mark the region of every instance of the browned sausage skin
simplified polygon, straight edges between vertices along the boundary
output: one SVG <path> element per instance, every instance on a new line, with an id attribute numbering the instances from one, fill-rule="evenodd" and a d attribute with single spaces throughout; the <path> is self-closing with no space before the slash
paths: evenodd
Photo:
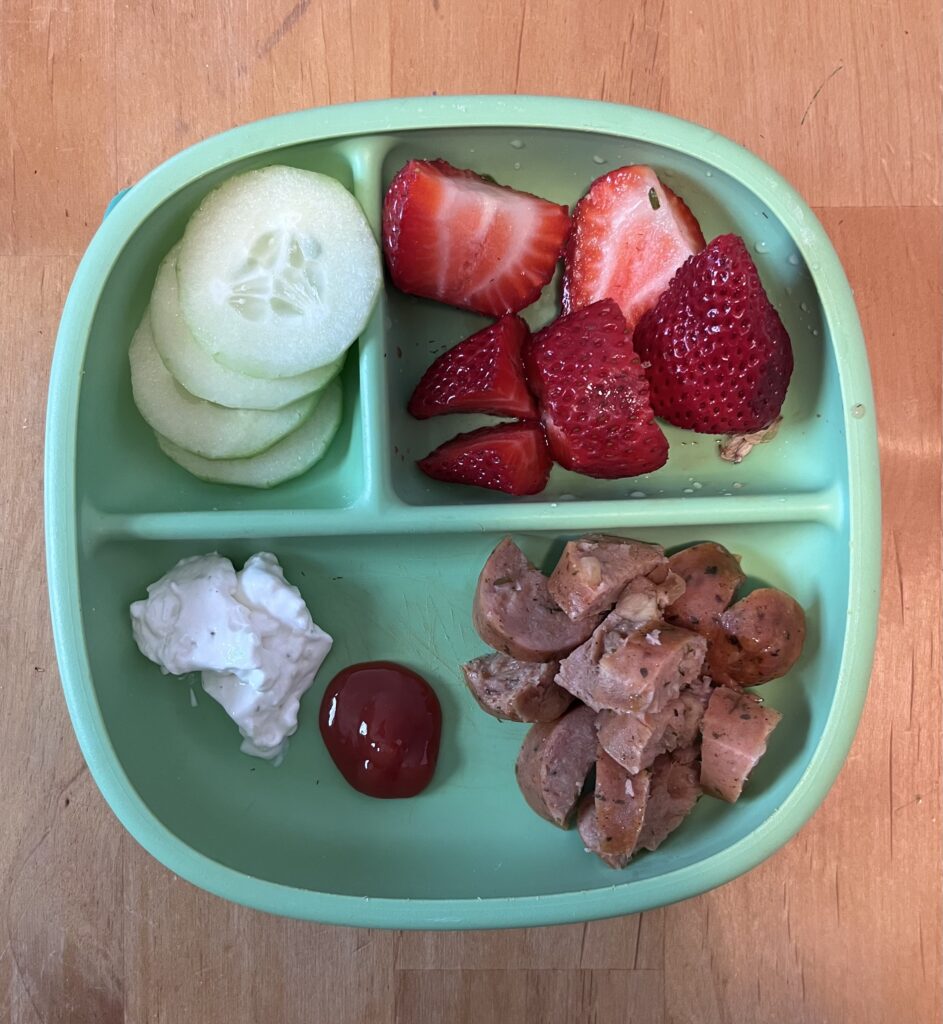
<path id="1" fill-rule="evenodd" d="M 658 711 L 677 696 L 684 687 L 697 679 L 706 654 L 707 641 L 697 634 L 662 623 L 653 623 L 643 626 L 625 619 L 613 611 L 588 640 L 562 661 L 556 682 L 594 710 L 637 711 Z"/>
<path id="2" fill-rule="evenodd" d="M 669 568 L 681 577 L 685 584 L 684 592 L 672 602 L 665 612 L 665 618 L 676 625 L 701 633 L 709 638 L 719 623 L 720 616 L 732 601 L 737 590 L 745 579 L 738 558 L 721 545 L 707 541 L 673 554 L 668 560 Z"/>
<path id="3" fill-rule="evenodd" d="M 704 791 L 713 796 L 731 803 L 739 798 L 749 774 L 766 750 L 768 737 L 777 726 L 782 717 L 781 713 L 762 704 L 758 698 L 750 694 L 726 687 L 718 687 L 712 693 L 702 723 L 701 771 L 700 780 Z"/>
<path id="4" fill-rule="evenodd" d="M 569 828 L 573 812 L 584 784 L 596 758 L 597 746 L 593 711 L 580 704 L 555 722 L 535 724 L 527 733 L 516 763 L 516 777 L 525 800 L 536 813 L 561 828 Z"/>
<path id="5" fill-rule="evenodd" d="M 482 710 L 498 719 L 521 722 L 550 722 L 560 717 L 574 701 L 572 695 L 555 684 L 554 678 L 558 670 L 558 662 L 523 662 L 501 653 L 491 653 L 474 659 L 461 667 L 469 690 Z"/>
<path id="6" fill-rule="evenodd" d="M 791 669 L 802 653 L 806 633 L 804 612 L 799 604 L 787 594 L 775 588 L 762 588 L 754 591 L 721 614 L 718 632 L 710 647 L 708 672 L 717 682 L 742 686 L 755 686 L 783 676 Z"/>
<path id="7" fill-rule="evenodd" d="M 592 617 L 576 622 L 571 621 L 552 599 L 547 587 L 547 578 L 529 563 L 525 555 L 508 537 L 498 544 L 485 564 L 479 577 L 473 605 L 473 623 L 479 635 L 485 643 L 497 650 L 521 661 L 544 662 L 557 659 L 569 653 L 589 636 L 598 620 Z"/>
<path id="8" fill-rule="evenodd" d="M 581 798 L 577 810 L 576 817 L 578 831 L 586 852 L 595 854 L 609 866 L 615 869 L 625 868 L 631 858 L 631 854 L 618 856 L 604 854 L 601 850 L 601 835 L 597 817 L 594 793 L 588 793 Z"/>
<path id="9" fill-rule="evenodd" d="M 649 795 L 650 774 L 644 770 L 632 776 L 600 747 L 596 762 L 595 793 L 595 808 L 599 831 L 599 852 L 610 857 L 629 859 L 635 850 L 639 835 L 642 829 Z"/>
<path id="10" fill-rule="evenodd" d="M 548 581 L 549 593 L 571 620 L 581 620 L 610 610 L 629 581 L 646 575 L 665 563 L 664 550 L 659 546 L 621 537 L 603 534 L 589 534 L 567 543 L 559 561 Z"/>

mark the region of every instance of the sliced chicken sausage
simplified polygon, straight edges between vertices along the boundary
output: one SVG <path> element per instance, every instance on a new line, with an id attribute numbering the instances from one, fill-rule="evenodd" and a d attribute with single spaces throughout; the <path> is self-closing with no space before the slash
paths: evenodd
<path id="1" fill-rule="evenodd" d="M 582 620 L 610 610 L 629 581 L 637 577 L 646 575 L 666 562 L 663 549 L 659 546 L 607 534 L 590 534 L 566 544 L 564 551 L 548 582 L 550 594 L 571 620 Z"/>
<path id="2" fill-rule="evenodd" d="M 677 696 L 683 687 L 697 679 L 706 654 L 707 642 L 701 635 L 661 623 L 641 627 L 613 612 L 594 632 L 588 640 L 562 661 L 556 682 L 594 710 L 637 711 L 658 711 Z"/>
<path id="3" fill-rule="evenodd" d="M 699 775 L 698 748 L 692 745 L 658 757 L 652 765 L 649 795 L 643 827 L 638 839 L 638 848 L 653 851 L 678 827 L 693 809 L 702 793 Z"/>
<path id="4" fill-rule="evenodd" d="M 668 569 L 666 565 L 658 568 L 647 576 L 638 577 L 628 583 L 620 595 L 614 610 L 620 617 L 641 624 L 663 619 L 665 608 L 682 595 L 685 589 L 685 584 L 680 576 Z"/>
<path id="5" fill-rule="evenodd" d="M 704 791 L 713 796 L 731 803 L 738 799 L 750 773 L 766 750 L 768 738 L 781 719 L 780 712 L 765 706 L 753 695 L 725 687 L 718 687 L 712 692 L 702 723 L 702 736 L 700 781 Z"/>
<path id="6" fill-rule="evenodd" d="M 745 579 L 738 558 L 721 545 L 710 541 L 692 546 L 671 556 L 668 561 L 671 570 L 681 576 L 685 584 L 685 590 L 667 609 L 665 615 L 667 621 L 710 637 L 719 624 L 720 616 L 732 601 L 737 590 Z"/>
<path id="7" fill-rule="evenodd" d="M 555 684 L 554 678 L 558 670 L 558 661 L 541 663 L 520 661 L 502 653 L 491 653 L 474 659 L 461 667 L 468 688 L 480 707 L 486 712 L 500 719 L 521 722 L 551 722 L 560 717 L 574 701 L 572 695 Z"/>
<path id="8" fill-rule="evenodd" d="M 712 642 L 709 657 L 709 673 L 717 682 L 742 686 L 753 686 L 781 677 L 789 671 L 801 655 L 805 638 L 805 617 L 801 606 L 787 594 L 775 588 L 763 588 L 754 591 L 721 614 L 718 634 Z"/>
<path id="9" fill-rule="evenodd" d="M 568 828 L 575 807 L 586 779 L 596 759 L 597 745 L 594 722 L 595 716 L 591 709 L 581 705 L 574 708 L 555 722 L 535 724 L 526 735 L 516 765 L 516 778 L 526 801 L 535 812 L 561 828 Z"/>
<path id="10" fill-rule="evenodd" d="M 547 578 L 529 563 L 525 555 L 508 537 L 493 550 L 479 577 L 473 605 L 473 623 L 479 635 L 486 644 L 503 653 L 522 661 L 545 662 L 557 659 L 567 654 L 588 638 L 599 619 L 592 617 L 574 623 L 556 604 L 547 589 Z"/>
<path id="11" fill-rule="evenodd" d="M 600 747 L 596 762 L 595 794 L 595 808 L 599 831 L 599 852 L 605 856 L 628 860 L 635 850 L 643 824 L 649 793 L 650 777 L 646 770 L 632 776 Z"/>
<path id="12" fill-rule="evenodd" d="M 605 863 L 613 869 L 621 869 L 627 866 L 632 856 L 633 851 L 627 854 L 607 854 L 602 852 L 601 845 L 601 831 L 598 820 L 594 794 L 589 792 L 581 798 L 577 810 L 576 818 L 578 831 L 586 852 L 595 854 Z"/>
<path id="13" fill-rule="evenodd" d="M 701 723 L 709 694 L 707 687 L 700 686 L 696 689 L 686 689 L 657 712 L 623 713 L 606 710 L 599 712 L 596 723 L 599 742 L 609 755 L 632 774 L 649 767 L 658 756 L 693 744 L 699 735 Z"/>

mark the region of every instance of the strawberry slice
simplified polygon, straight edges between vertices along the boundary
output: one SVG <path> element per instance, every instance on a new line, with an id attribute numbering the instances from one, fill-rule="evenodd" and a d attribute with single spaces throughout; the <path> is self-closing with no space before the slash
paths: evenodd
<path id="1" fill-rule="evenodd" d="M 521 347 L 530 334 L 525 322 L 517 316 L 506 316 L 461 342 L 437 358 L 423 375 L 408 404 L 409 413 L 419 419 L 450 413 L 480 413 L 524 419 L 537 419 L 536 403 L 527 388 L 521 358 Z"/>
<path id="2" fill-rule="evenodd" d="M 633 476 L 654 471 L 668 460 L 668 442 L 653 417 L 647 379 L 632 345 L 622 313 L 614 300 L 605 299 L 563 316 L 535 335 L 524 349 L 524 363 L 530 384 L 537 395 L 552 457 L 564 467 L 593 477 L 610 478 Z"/>
<path id="3" fill-rule="evenodd" d="M 754 263 L 741 237 L 730 234 L 715 238 L 705 250 L 689 259 L 679 270 L 654 308 L 639 321 L 633 340 L 640 357 L 646 361 L 654 411 L 677 426 L 705 433 L 751 433 L 767 427 L 779 416 L 793 368 L 793 356 L 790 337 L 767 296 Z"/>
<path id="4" fill-rule="evenodd" d="M 574 209 L 572 230 L 566 248 L 563 299 L 564 312 L 570 312 L 604 298 L 613 298 L 622 309 L 630 333 L 644 313 L 653 306 L 677 269 L 688 257 L 704 248 L 705 241 L 697 220 L 680 197 L 660 182 L 652 168 L 642 165 L 632 165 L 615 170 L 597 179 Z"/>
<path id="5" fill-rule="evenodd" d="M 481 428 L 468 433 L 460 434 L 440 446 L 418 463 L 419 468 L 430 477 L 443 481 L 469 484 L 501 491 L 514 495 L 536 494 L 546 486 L 552 465 L 544 434 L 539 424 L 531 422 L 516 422 Z"/>
<path id="6" fill-rule="evenodd" d="M 532 195 L 493 183 L 469 170 L 455 168 L 444 160 L 411 160 L 398 172 L 386 194 L 383 212 L 383 247 L 393 283 L 403 291 L 495 317 L 516 312 L 533 302 L 551 278 L 563 249 L 570 223 L 567 208 Z"/>

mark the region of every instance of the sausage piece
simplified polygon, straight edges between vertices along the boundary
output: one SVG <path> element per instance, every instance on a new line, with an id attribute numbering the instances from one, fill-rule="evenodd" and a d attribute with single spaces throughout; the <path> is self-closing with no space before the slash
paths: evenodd
<path id="1" fill-rule="evenodd" d="M 576 809 L 576 824 L 587 853 L 593 853 L 611 867 L 620 868 L 627 865 L 638 848 L 637 841 L 643 825 L 648 794 L 648 771 L 633 776 L 601 768 L 606 785 L 617 785 L 621 781 L 621 792 L 625 801 L 622 805 L 609 803 L 607 794 L 600 803 L 599 794 L 600 765 L 597 761 L 596 770 L 597 787 L 595 792 L 586 794 Z"/>
<path id="2" fill-rule="evenodd" d="M 564 829 L 570 827 L 572 814 L 586 779 L 596 759 L 597 745 L 593 711 L 580 704 L 555 722 L 535 724 L 527 733 L 516 763 L 516 777 L 525 799 L 534 811 L 554 824 Z"/>
<path id="3" fill-rule="evenodd" d="M 641 624 L 663 619 L 665 608 L 682 595 L 685 589 L 685 584 L 679 575 L 668 569 L 666 565 L 659 567 L 646 576 L 637 577 L 628 583 L 620 595 L 614 610 L 620 617 Z"/>
<path id="4" fill-rule="evenodd" d="M 685 584 L 685 591 L 666 609 L 665 618 L 671 623 L 702 633 L 710 638 L 719 624 L 720 616 L 732 601 L 737 590 L 746 578 L 740 568 L 739 559 L 721 545 L 706 541 L 672 555 L 668 560 L 669 569 L 681 576 Z"/>
<path id="5" fill-rule="evenodd" d="M 469 690 L 482 710 L 498 719 L 521 722 L 550 722 L 560 717 L 573 701 L 572 695 L 555 684 L 554 678 L 558 670 L 558 661 L 541 663 L 520 661 L 500 652 L 477 657 L 461 667 Z"/>
<path id="6" fill-rule="evenodd" d="M 666 562 L 663 549 L 659 546 L 621 537 L 603 534 L 590 534 L 566 544 L 563 553 L 548 582 L 549 593 L 571 620 L 581 620 L 610 610 L 629 581 L 637 577 L 646 575 Z"/>
<path id="7" fill-rule="evenodd" d="M 802 608 L 791 596 L 775 588 L 762 588 L 754 591 L 725 611 L 720 617 L 719 631 L 712 642 L 709 657 L 709 673 L 718 683 L 753 686 L 781 677 L 789 671 L 801 655 L 805 637 L 805 616 Z"/>
<path id="8" fill-rule="evenodd" d="M 577 809 L 576 816 L 577 828 L 586 852 L 595 854 L 612 868 L 619 869 L 625 867 L 630 858 L 626 857 L 621 858 L 603 854 L 600 845 L 601 840 L 599 827 L 596 814 L 594 793 L 587 793 L 580 799 Z"/>
<path id="9" fill-rule="evenodd" d="M 702 636 L 664 623 L 650 624 L 641 627 L 614 612 L 596 629 L 591 637 L 561 662 L 556 682 L 596 711 L 609 710 L 628 712 L 658 711 L 678 695 L 683 687 L 697 679 L 706 654 L 707 642 Z"/>
<path id="10" fill-rule="evenodd" d="M 702 736 L 700 782 L 706 793 L 731 803 L 738 799 L 752 769 L 766 750 L 767 739 L 782 718 L 781 713 L 764 705 L 753 695 L 725 687 L 718 687 L 712 692 L 702 723 Z"/>
<path id="11" fill-rule="evenodd" d="M 509 538 L 505 538 L 494 550 L 481 571 L 476 590 L 473 607 L 473 623 L 479 635 L 486 644 L 503 653 L 522 661 L 545 662 L 557 659 L 567 654 L 588 638 L 599 619 L 591 617 L 577 622 L 571 621 L 552 599 L 547 587 L 547 578 L 529 563 L 525 555 Z"/>
<path id="12" fill-rule="evenodd" d="M 693 744 L 699 735 L 701 722 L 709 695 L 709 686 L 700 684 L 695 688 L 685 689 L 658 712 L 633 712 L 623 713 L 607 710 L 598 712 L 596 723 L 599 742 L 609 755 L 631 773 L 650 767 L 658 756 Z"/>
<path id="13" fill-rule="evenodd" d="M 670 754 L 661 754 L 654 762 L 651 769 L 649 795 L 643 826 L 638 839 L 637 848 L 653 851 L 678 827 L 693 809 L 702 793 L 697 746 L 692 745 L 679 749 Z"/>
<path id="14" fill-rule="evenodd" d="M 632 776 L 600 747 L 597 758 L 594 794 L 596 815 L 599 830 L 599 853 L 611 857 L 628 860 L 634 852 L 643 824 L 649 793 L 650 778 L 648 772 L 644 770 Z"/>

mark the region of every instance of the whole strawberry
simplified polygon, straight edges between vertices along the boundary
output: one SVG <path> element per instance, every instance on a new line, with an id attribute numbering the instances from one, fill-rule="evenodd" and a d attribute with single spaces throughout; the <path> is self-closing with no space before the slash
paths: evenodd
<path id="1" fill-rule="evenodd" d="M 596 478 L 619 478 L 649 473 L 663 466 L 668 456 L 668 442 L 653 417 L 646 377 L 627 330 L 625 318 L 614 299 L 602 299 L 557 319 L 531 338 L 524 348 L 524 363 L 529 382 L 537 398 L 552 457 L 565 468 Z"/>
<path id="2" fill-rule="evenodd" d="M 646 367 L 654 413 L 676 426 L 704 433 L 742 433 L 764 429 L 779 415 L 794 365 L 790 338 L 765 292 L 755 266 L 742 239 L 733 234 L 720 236 L 681 266 L 654 307 L 640 319 L 633 336 L 633 346 Z"/>

